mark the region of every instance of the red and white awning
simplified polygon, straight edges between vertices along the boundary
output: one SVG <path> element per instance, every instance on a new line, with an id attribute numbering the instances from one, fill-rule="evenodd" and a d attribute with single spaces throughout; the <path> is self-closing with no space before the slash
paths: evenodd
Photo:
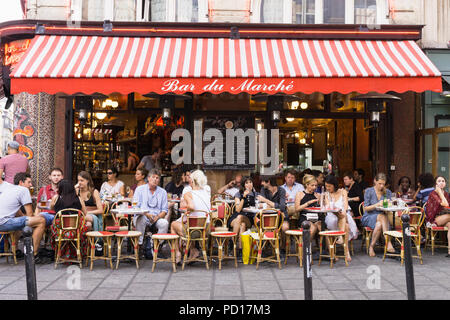
<path id="1" fill-rule="evenodd" d="M 354 91 L 363 93 L 371 91 L 383 92 L 392 91 L 401 92 L 410 91 L 421 92 L 426 90 L 441 91 L 441 74 L 414 41 L 340 40 L 253 39 L 203 38 L 165 38 L 74 36 L 36 36 L 26 53 L 11 75 L 13 93 L 25 91 L 30 93 L 45 92 L 53 94 L 59 92 L 67 93 L 118 92 L 124 93 L 135 92 L 143 93 L 190 92 L 198 93 L 207 92 L 217 93 L 227 91 L 233 93 L 282 92 L 291 93 L 300 92 L 309 93 L 317 91 L 327 93 L 335 91 L 343 93 Z"/>

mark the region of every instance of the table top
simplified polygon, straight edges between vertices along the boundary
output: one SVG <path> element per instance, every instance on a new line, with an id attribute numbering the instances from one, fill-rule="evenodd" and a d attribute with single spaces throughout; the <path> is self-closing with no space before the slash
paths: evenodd
<path id="1" fill-rule="evenodd" d="M 222 199 L 216 198 L 215 201 L 221 201 L 226 203 L 229 204 L 235 203 L 235 200 L 233 199 Z"/>
<path id="2" fill-rule="evenodd" d="M 318 207 L 308 207 L 303 210 L 309 213 L 326 213 L 328 212 L 337 213 L 341 210 L 339 209 L 322 208 Z"/>
<path id="3" fill-rule="evenodd" d="M 110 211 L 115 214 L 120 214 L 137 215 L 144 214 L 148 212 L 148 210 L 144 210 L 139 208 L 119 208 L 117 209 L 111 209 Z"/>
<path id="4" fill-rule="evenodd" d="M 105 198 L 104 200 L 109 202 L 112 203 L 119 201 L 126 201 L 131 202 L 134 200 L 131 198 L 122 198 L 124 199 L 111 198 L 107 197 L 109 198 Z"/>
<path id="5" fill-rule="evenodd" d="M 275 213 L 278 211 L 275 209 L 269 208 L 263 209 L 259 209 L 255 207 L 246 207 L 248 208 L 243 208 L 242 211 L 244 212 L 253 213 L 257 213 L 263 210 L 270 210 L 274 212 Z M 268 213 L 268 211 L 265 212 Z"/>
<path id="6" fill-rule="evenodd" d="M 386 212 L 403 211 L 409 208 L 407 207 L 391 206 L 386 208 L 382 207 L 376 207 L 377 210 Z"/>
<path id="7" fill-rule="evenodd" d="M 178 203 L 182 200 L 179 199 L 168 199 L 168 202 Z"/>

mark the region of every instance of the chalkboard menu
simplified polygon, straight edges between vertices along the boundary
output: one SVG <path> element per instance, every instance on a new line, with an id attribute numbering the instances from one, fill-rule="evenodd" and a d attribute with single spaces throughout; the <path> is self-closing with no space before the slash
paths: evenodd
<path id="1" fill-rule="evenodd" d="M 217 129 L 223 138 L 222 149 L 218 148 L 214 148 L 214 152 L 210 152 L 215 140 L 213 137 L 210 141 L 203 141 L 202 151 L 203 155 L 203 169 L 228 170 L 252 170 L 255 168 L 255 164 L 250 164 L 250 151 L 255 152 L 254 144 L 252 142 L 250 138 L 245 138 L 245 147 L 238 150 L 238 139 L 234 138 L 233 145 L 234 163 L 227 163 L 226 155 L 227 151 L 226 147 L 227 143 L 227 129 L 235 130 L 242 129 L 244 133 L 249 129 L 255 129 L 254 118 L 244 117 L 218 117 L 209 117 L 203 119 L 203 132 L 204 136 L 208 129 Z M 220 163 L 214 163 L 216 159 L 221 159 Z M 250 143 L 252 146 L 250 149 Z"/>

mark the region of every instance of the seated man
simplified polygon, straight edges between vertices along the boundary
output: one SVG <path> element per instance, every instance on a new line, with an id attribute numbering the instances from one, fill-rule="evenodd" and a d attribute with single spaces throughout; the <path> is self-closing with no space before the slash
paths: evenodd
<path id="1" fill-rule="evenodd" d="M 133 201 L 136 202 L 138 207 L 144 210 L 148 210 L 148 213 L 141 215 L 135 215 L 134 220 L 136 230 L 141 232 L 142 234 L 139 239 L 139 245 L 142 246 L 146 227 L 155 225 L 159 233 L 167 233 L 168 231 L 169 224 L 165 217 L 168 211 L 168 204 L 167 193 L 163 188 L 159 187 L 161 173 L 158 169 L 151 169 L 147 177 L 149 183 L 137 187 L 133 197 Z"/>
<path id="2" fill-rule="evenodd" d="M 59 168 L 53 168 L 49 175 L 50 184 L 40 189 L 37 198 L 38 204 L 43 198 L 47 201 L 51 200 L 58 192 L 58 184 L 63 178 L 63 171 Z M 46 227 L 50 226 L 53 222 L 56 213 L 52 210 L 46 210 L 40 209 L 36 205 L 35 216 L 40 215 L 44 217 L 46 221 Z"/>
<path id="3" fill-rule="evenodd" d="M 288 202 L 287 206 L 287 210 L 289 217 L 293 217 L 294 219 L 298 219 L 298 214 L 295 210 L 295 202 L 296 194 L 301 191 L 304 191 L 305 189 L 302 184 L 295 182 L 296 171 L 292 170 L 288 170 L 285 174 L 285 184 L 281 186 L 284 189 L 286 193 L 286 201 Z"/>
<path id="4" fill-rule="evenodd" d="M 235 177 L 235 179 L 231 181 L 227 184 L 219 189 L 218 189 L 217 193 L 220 194 L 221 194 L 225 193 L 234 198 L 235 196 L 239 191 L 241 184 L 242 180 L 242 176 L 241 174 L 237 174 Z"/>
<path id="5" fill-rule="evenodd" d="M 0 183 L 0 203 L 2 204 L 0 207 L 0 232 L 17 231 L 21 231 L 27 226 L 33 228 L 33 251 L 36 258 L 45 227 L 45 219 L 41 216 L 33 216 L 32 205 L 32 201 L 29 189 L 32 185 L 31 180 L 31 176 L 27 173 L 21 172 L 14 175 L 14 185 L 4 181 Z M 23 216 L 19 211 L 23 205 L 26 215 Z M 34 261 L 40 263 L 39 258 Z"/>
<path id="6" fill-rule="evenodd" d="M 284 221 L 282 227 L 282 232 L 289 230 L 289 217 L 287 213 L 286 202 L 286 192 L 284 188 L 277 186 L 276 182 L 276 178 L 273 176 L 268 178 L 264 178 L 265 182 L 265 187 L 261 189 L 261 194 L 257 196 L 258 202 L 266 204 L 268 208 L 274 208 L 280 210 L 284 215 Z"/>

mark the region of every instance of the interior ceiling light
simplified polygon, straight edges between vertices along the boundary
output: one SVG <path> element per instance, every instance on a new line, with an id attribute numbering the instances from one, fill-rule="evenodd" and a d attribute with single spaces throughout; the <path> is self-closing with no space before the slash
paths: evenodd
<path id="1" fill-rule="evenodd" d="M 308 103 L 307 102 L 304 102 L 300 103 L 300 107 L 303 111 L 304 110 L 308 108 Z"/>
<path id="2" fill-rule="evenodd" d="M 104 100 L 102 104 L 102 108 L 112 107 L 113 108 L 117 108 L 119 106 L 118 102 L 111 99 L 108 99 Z"/>
<path id="3" fill-rule="evenodd" d="M 99 120 L 102 120 L 106 118 L 107 114 L 107 113 L 102 112 L 100 113 L 95 113 L 95 117 Z"/>
<path id="4" fill-rule="evenodd" d="M 291 104 L 291 105 L 290 109 L 293 110 L 297 110 L 299 106 L 299 102 L 297 101 L 293 101 Z"/>
<path id="5" fill-rule="evenodd" d="M 301 139 L 300 140 L 301 145 L 302 144 L 306 144 L 306 140 L 307 139 L 303 138 Z"/>

